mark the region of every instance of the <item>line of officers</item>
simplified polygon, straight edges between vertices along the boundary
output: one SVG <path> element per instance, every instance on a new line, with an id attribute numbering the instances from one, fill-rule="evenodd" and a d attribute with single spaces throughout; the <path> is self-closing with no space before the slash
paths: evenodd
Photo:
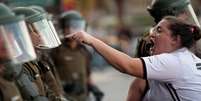
<path id="1" fill-rule="evenodd" d="M 101 101 L 104 95 L 99 89 L 95 86 L 90 78 L 90 71 L 89 66 L 90 58 L 90 54 L 84 46 L 72 40 L 67 39 L 63 36 L 77 31 L 86 29 L 86 23 L 82 16 L 78 12 L 74 11 L 69 11 L 65 12 L 60 16 L 59 20 L 59 24 L 62 30 L 63 34 L 59 37 L 55 29 L 51 19 L 51 15 L 47 13 L 44 9 L 38 6 L 20 7 L 9 8 L 9 7 L 2 3 L 0 3 L 0 101 L 90 101 L 89 96 L 91 91 L 97 101 Z"/>

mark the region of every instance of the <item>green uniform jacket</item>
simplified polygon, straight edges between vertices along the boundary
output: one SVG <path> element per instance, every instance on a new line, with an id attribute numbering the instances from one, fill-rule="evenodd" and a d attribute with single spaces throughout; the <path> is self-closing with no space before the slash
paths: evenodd
<path id="1" fill-rule="evenodd" d="M 35 84 L 38 89 L 37 89 L 40 95 L 40 96 L 44 96 L 49 97 L 47 98 L 51 101 L 57 101 L 57 98 L 61 96 L 63 94 L 61 94 L 56 80 L 48 65 L 47 65 L 40 61 L 31 61 L 33 62 L 29 62 L 24 64 L 24 68 L 31 81 Z M 23 95 L 27 95 L 25 93 L 27 92 L 24 92 Z"/>
<path id="2" fill-rule="evenodd" d="M 86 49 L 81 46 L 75 49 L 71 49 L 67 46 L 64 44 L 52 51 L 51 55 L 54 62 L 57 70 L 58 72 L 64 88 L 64 90 L 69 98 L 73 99 L 73 101 L 86 101 L 87 97 L 87 82 L 88 76 L 87 69 L 88 63 L 87 65 L 88 58 L 86 54 Z"/>
<path id="3" fill-rule="evenodd" d="M 36 85 L 37 89 L 37 91 L 38 91 L 40 96 L 46 96 L 46 95 L 43 82 L 41 78 L 40 72 L 38 68 L 39 68 L 37 64 L 34 62 L 28 62 L 24 64 L 23 65 L 24 68 L 23 68 L 25 72 L 28 76 L 31 81 Z M 26 92 L 21 92 L 23 97 L 23 98 L 27 99 Z"/>

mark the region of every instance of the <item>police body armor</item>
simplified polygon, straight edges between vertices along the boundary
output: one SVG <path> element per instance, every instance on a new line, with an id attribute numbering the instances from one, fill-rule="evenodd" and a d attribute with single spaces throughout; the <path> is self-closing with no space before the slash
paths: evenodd
<path id="1" fill-rule="evenodd" d="M 56 81 L 53 74 L 50 70 L 50 69 L 47 65 L 40 61 L 33 61 L 31 62 L 26 63 L 25 62 L 24 67 L 26 71 L 27 75 L 29 75 L 29 78 L 36 86 L 40 96 L 45 96 L 51 101 L 59 101 L 61 100 L 60 96 L 61 98 L 61 92 L 60 94 L 59 89 Z"/>
<path id="2" fill-rule="evenodd" d="M 47 92 L 56 93 L 54 92 L 56 91 L 50 89 L 53 89 L 55 88 L 54 86 L 50 87 L 49 86 L 53 83 L 55 82 L 50 78 L 53 78 L 53 75 L 51 75 L 49 68 L 44 65 L 41 62 L 37 61 L 39 62 L 35 61 L 31 61 L 33 62 L 26 63 L 25 62 L 24 67 L 26 71 L 26 72 L 29 76 L 29 79 L 36 85 L 37 89 L 38 93 L 39 91 L 40 96 L 47 96 L 49 99 L 50 101 L 54 101 L 53 100 L 53 98 L 51 98 L 52 100 L 50 100 L 50 99 L 48 95 L 51 95 Z M 50 91 L 49 91 L 49 89 L 52 90 Z"/>
<path id="3" fill-rule="evenodd" d="M 16 84 L 22 96 L 24 101 L 47 101 L 46 97 L 40 96 L 40 94 L 37 89 L 37 86 L 34 84 L 32 82 L 33 79 L 30 79 L 30 76 L 26 73 L 28 73 L 24 67 L 20 64 L 14 64 L 10 62 L 9 62 L 5 64 L 4 65 L 6 69 L 4 71 L 5 74 L 3 76 L 6 80 L 10 80 L 11 82 L 11 80 L 15 81 Z"/>
<path id="4" fill-rule="evenodd" d="M 60 47 L 55 49 L 52 53 L 52 56 L 56 66 L 64 88 L 64 90 L 69 98 L 73 100 L 71 101 L 86 101 L 87 99 L 87 69 L 86 64 L 87 66 L 86 60 L 86 56 L 83 52 L 82 48 L 81 47 L 74 49 L 67 48 L 69 47 L 65 45 L 61 45 Z"/>
<path id="5" fill-rule="evenodd" d="M 64 94 L 61 84 L 59 76 L 54 64 L 53 61 L 49 55 L 50 50 L 40 50 L 40 52 L 38 52 L 39 57 L 38 57 L 40 61 L 38 61 L 39 66 L 47 69 L 42 71 L 47 71 L 45 74 L 44 72 L 42 76 L 44 81 L 47 86 L 46 85 L 47 96 L 51 99 L 55 99 L 55 97 L 62 97 L 63 93 Z"/>
<path id="6" fill-rule="evenodd" d="M 45 93 L 43 81 L 42 82 L 41 76 L 39 71 L 38 66 L 35 62 L 31 61 L 33 62 L 30 62 L 23 64 L 25 73 L 29 76 L 29 78 L 37 87 L 37 91 L 38 91 L 40 96 L 45 96 Z M 26 93 L 25 91 L 24 93 Z"/>
<path id="7" fill-rule="evenodd" d="M 22 69 L 23 67 L 21 74 L 20 72 L 20 76 L 16 81 L 16 83 L 24 100 L 27 101 L 48 101 L 46 97 L 44 96 L 44 92 L 42 88 L 42 85 L 40 81 L 41 80 L 40 77 L 35 70 L 31 70 L 30 68 L 30 66 L 31 68 L 30 63 L 25 63 L 24 65 L 23 63 Z M 33 83 L 34 80 L 37 83 Z M 35 76 L 32 76 L 33 75 Z M 39 85 L 41 86 L 38 86 Z"/>

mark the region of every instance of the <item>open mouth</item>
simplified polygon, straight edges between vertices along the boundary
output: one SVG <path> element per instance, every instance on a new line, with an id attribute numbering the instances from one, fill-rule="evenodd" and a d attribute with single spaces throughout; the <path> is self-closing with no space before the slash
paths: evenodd
<path id="1" fill-rule="evenodd" d="M 152 38 L 150 41 L 150 53 L 152 56 L 154 49 L 154 42 Z"/>

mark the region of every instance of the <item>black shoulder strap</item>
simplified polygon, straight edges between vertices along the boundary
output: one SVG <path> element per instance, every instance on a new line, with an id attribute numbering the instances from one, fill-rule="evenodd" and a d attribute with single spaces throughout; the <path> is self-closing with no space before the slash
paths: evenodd
<path id="1" fill-rule="evenodd" d="M 166 83 L 165 84 L 165 85 L 167 88 L 170 94 L 173 99 L 173 101 L 181 101 L 179 98 L 179 97 L 176 91 L 173 87 L 172 84 Z"/>

